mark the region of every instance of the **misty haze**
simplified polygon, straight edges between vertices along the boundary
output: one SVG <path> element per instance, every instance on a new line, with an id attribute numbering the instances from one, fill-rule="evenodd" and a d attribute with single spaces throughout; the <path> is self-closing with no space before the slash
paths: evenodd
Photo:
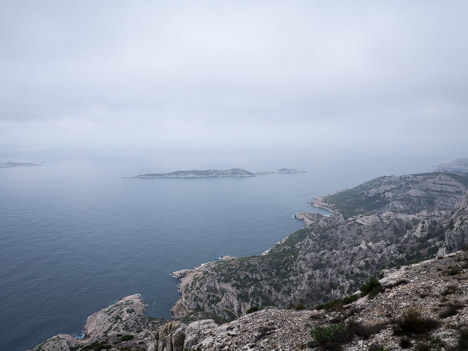
<path id="1" fill-rule="evenodd" d="M 468 247 L 468 30 L 466 1 L 407 1 L 185 1 L 4 1 L 0 5 L 0 286 L 0 351 L 65 351 L 108 350 L 170 351 L 221 350 L 390 350 L 409 349 L 468 350 L 468 257 L 462 249 Z M 432 319 L 424 331 L 405 330 L 407 317 Z"/>

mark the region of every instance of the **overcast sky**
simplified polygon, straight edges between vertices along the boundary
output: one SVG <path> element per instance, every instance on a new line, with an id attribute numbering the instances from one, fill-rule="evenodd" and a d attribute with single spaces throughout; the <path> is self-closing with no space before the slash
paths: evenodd
<path id="1" fill-rule="evenodd" d="M 458 157 L 468 155 L 468 38 L 468 1 L 293 1 L 254 0 L 170 1 L 32 1 L 2 0 L 0 6 L 0 146 L 4 155 L 11 149 L 74 148 L 184 149 L 197 148 L 232 149 L 241 148 L 331 150 L 338 151 L 371 149 L 380 152 L 406 152 Z"/>

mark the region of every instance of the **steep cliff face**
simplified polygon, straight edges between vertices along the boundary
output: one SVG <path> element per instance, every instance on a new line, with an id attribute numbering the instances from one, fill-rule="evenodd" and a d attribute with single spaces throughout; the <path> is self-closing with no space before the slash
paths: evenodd
<path id="1" fill-rule="evenodd" d="M 461 205 L 455 212 L 449 224 L 448 229 L 446 233 L 446 237 L 445 244 L 448 250 L 453 251 L 464 247 L 468 247 L 468 192 L 465 199 L 465 200 Z"/>
<path id="2" fill-rule="evenodd" d="M 461 247 L 464 242 L 446 238 L 446 229 L 450 223 L 456 204 L 463 200 L 466 189 L 465 178 L 456 175 L 437 173 L 398 177 L 382 177 L 345 192 L 343 196 L 338 193 L 334 195 L 334 210 L 338 213 L 330 216 L 306 213 L 301 216 L 307 219 L 307 227 L 291 235 L 264 255 L 241 258 L 230 258 L 207 264 L 185 273 L 179 285 L 181 297 L 173 309 L 174 317 L 199 318 L 205 316 L 229 320 L 242 316 L 251 306 L 270 306 L 285 307 L 303 304 L 310 307 L 323 302 L 331 296 L 338 297 L 351 293 L 370 276 L 376 275 L 384 268 L 410 263 L 432 256 L 447 246 L 452 251 Z M 343 210 L 348 213 L 354 205 L 361 209 L 359 215 L 343 216 Z M 460 238 L 460 230 L 451 235 Z M 370 207 L 369 203 L 375 204 L 375 208 Z"/>

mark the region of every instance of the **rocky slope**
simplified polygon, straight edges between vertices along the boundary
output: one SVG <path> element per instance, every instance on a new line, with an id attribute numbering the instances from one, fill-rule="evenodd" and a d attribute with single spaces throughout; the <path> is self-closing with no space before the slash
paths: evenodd
<path id="1" fill-rule="evenodd" d="M 385 176 L 364 183 L 354 188 L 338 192 L 315 200 L 314 205 L 327 208 L 340 213 L 346 218 L 358 215 L 380 214 L 388 212 L 407 214 L 416 214 L 422 211 L 453 210 L 457 204 L 463 197 L 468 185 L 468 174 L 433 172 L 432 173 L 398 176 Z"/>
<path id="2" fill-rule="evenodd" d="M 447 249 L 451 251 L 461 248 L 464 241 L 452 239 L 461 237 L 458 231 L 446 237 L 446 230 L 454 221 L 452 217 L 457 204 L 463 200 L 468 184 L 468 177 L 445 173 L 430 173 L 397 177 L 382 177 L 345 191 L 326 197 L 321 200 L 332 206 L 336 214 L 331 216 L 308 213 L 298 215 L 306 221 L 306 228 L 290 235 L 281 243 L 275 246 L 264 255 L 241 258 L 230 257 L 193 269 L 173 273 L 181 279 L 179 287 L 182 296 L 173 309 L 174 317 L 194 319 L 206 317 L 230 320 L 242 315 L 253 306 L 267 306 L 286 307 L 301 304 L 311 307 L 331 297 L 340 297 L 351 293 L 370 276 L 378 274 L 380 270 L 421 260 L 435 255 L 440 251 Z M 359 208 L 359 214 L 350 216 L 354 208 Z"/>
<path id="3" fill-rule="evenodd" d="M 156 323 L 139 324 L 141 313 L 127 314 L 123 319 L 143 329 L 128 330 L 114 329 L 112 320 L 127 307 L 118 307 L 122 302 L 105 309 L 90 317 L 92 324 L 100 318 L 99 328 L 93 329 L 93 336 L 84 341 L 76 340 L 69 336 L 60 335 L 35 348 L 34 351 L 76 351 L 109 349 L 115 351 L 122 350 L 178 351 L 257 350 L 347 350 L 351 351 L 372 350 L 399 350 L 404 349 L 461 351 L 468 348 L 468 251 L 460 251 L 456 253 L 404 267 L 387 270 L 382 273 L 383 278 L 373 286 L 371 290 L 362 288 L 348 304 L 346 300 L 335 301 L 320 310 L 300 310 L 269 308 L 245 315 L 234 321 L 218 325 L 212 320 L 200 320 L 189 323 L 173 321 L 160 325 Z M 141 303 L 138 296 L 129 297 L 137 309 L 141 309 Z"/>

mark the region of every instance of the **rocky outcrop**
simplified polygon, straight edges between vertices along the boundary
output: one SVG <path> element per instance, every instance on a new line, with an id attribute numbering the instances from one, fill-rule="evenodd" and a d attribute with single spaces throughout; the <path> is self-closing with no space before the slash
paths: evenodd
<path id="1" fill-rule="evenodd" d="M 89 316 L 84 328 L 85 335 L 85 339 L 77 339 L 69 335 L 62 334 L 58 335 L 35 347 L 32 351 L 55 351 L 94 350 L 109 349 L 113 345 L 119 345 L 119 347 L 128 347 L 133 350 L 155 350 L 156 337 L 153 332 L 166 321 L 161 319 L 157 319 L 150 317 L 144 315 L 145 304 L 139 294 L 123 297 L 117 303 L 103 309 Z"/>
<path id="2" fill-rule="evenodd" d="M 448 229 L 445 235 L 445 243 L 446 247 L 449 251 L 453 251 L 460 248 L 468 247 L 468 192 L 465 200 L 460 207 L 454 214 L 449 224 Z"/>

